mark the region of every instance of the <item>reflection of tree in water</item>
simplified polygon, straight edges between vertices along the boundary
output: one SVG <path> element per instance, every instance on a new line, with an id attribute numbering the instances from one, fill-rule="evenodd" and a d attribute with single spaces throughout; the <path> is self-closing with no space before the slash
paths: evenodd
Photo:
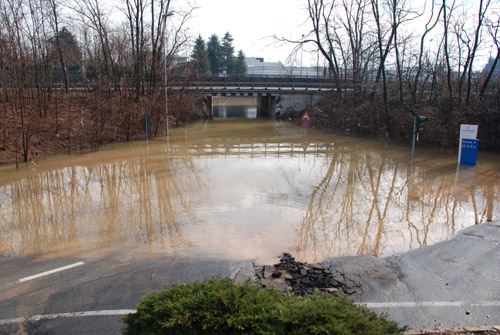
<path id="1" fill-rule="evenodd" d="M 455 173 L 449 173 L 450 169 L 433 171 L 433 167 L 410 167 L 407 162 L 398 163 L 388 155 L 371 152 L 360 146 L 337 146 L 312 168 L 324 177 L 312 189 L 308 197 L 308 204 L 303 218 L 297 228 L 295 251 L 299 259 L 320 260 L 327 257 L 368 253 L 377 255 L 388 252 L 402 251 L 440 241 L 452 235 L 456 230 L 479 221 L 491 220 L 494 210 L 494 204 L 499 202 L 499 180 L 484 173 L 474 173 L 466 189 L 465 197 L 459 198 L 456 191 L 462 186 L 455 182 Z"/>
<path id="2" fill-rule="evenodd" d="M 191 204 L 194 199 L 191 195 L 196 194 L 205 186 L 197 175 L 197 168 L 192 157 L 169 158 L 165 152 L 148 155 L 140 155 L 108 163 L 66 167 L 29 176 L 4 187 L 0 187 L 0 211 L 1 253 L 23 255 L 62 249 L 66 247 L 79 247 L 86 248 L 116 246 L 124 243 L 137 241 L 162 250 L 174 251 L 188 244 L 182 234 L 183 219 L 192 215 Z"/>

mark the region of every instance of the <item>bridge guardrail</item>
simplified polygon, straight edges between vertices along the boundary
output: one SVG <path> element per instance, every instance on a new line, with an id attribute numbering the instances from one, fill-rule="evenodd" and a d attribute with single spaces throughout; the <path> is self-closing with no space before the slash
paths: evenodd
<path id="1" fill-rule="evenodd" d="M 194 80 L 197 88 L 224 89 L 234 88 L 241 89 L 256 89 L 257 87 L 260 89 L 267 89 L 272 87 L 274 89 L 290 88 L 294 90 L 299 87 L 306 90 L 311 89 L 335 89 L 335 84 L 331 78 L 317 77 L 309 77 L 305 76 L 301 77 L 287 76 L 272 76 L 268 75 L 250 76 L 240 76 L 230 75 L 228 76 L 199 76 Z"/>
<path id="2" fill-rule="evenodd" d="M 227 90 L 229 87 L 241 89 L 265 89 L 269 88 L 278 89 L 284 88 L 291 89 L 298 87 L 302 89 L 322 89 L 326 90 L 335 89 L 335 84 L 332 78 L 323 76 L 295 75 L 230 75 L 206 76 L 202 75 L 194 76 L 185 76 L 173 75 L 172 79 L 176 78 L 185 83 L 192 88 L 201 88 L 205 89 L 209 87 L 213 89 L 223 87 Z M 68 71 L 69 74 L 68 79 L 70 90 L 87 90 L 92 91 L 98 85 L 93 77 L 86 77 L 79 71 Z M 44 78 L 37 85 L 38 89 L 45 90 L 49 89 L 60 90 L 64 88 L 64 84 L 62 74 L 57 71 L 52 71 L 55 73 L 50 72 L 49 78 Z M 126 80 L 122 77 L 109 83 L 112 90 L 129 89 L 135 89 L 130 83 L 133 80 Z M 37 77 L 42 75 L 35 71 L 27 75 Z M 2 78 L 7 80 L 0 82 L 0 87 L 2 83 L 10 83 L 12 78 Z M 146 85 L 149 82 L 146 77 Z M 31 80 L 35 83 L 39 80 Z"/>

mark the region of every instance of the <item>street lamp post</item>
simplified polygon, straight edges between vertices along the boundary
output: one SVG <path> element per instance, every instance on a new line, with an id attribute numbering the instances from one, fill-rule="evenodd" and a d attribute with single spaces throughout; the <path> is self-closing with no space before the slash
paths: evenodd
<path id="1" fill-rule="evenodd" d="M 165 35 L 167 17 L 175 15 L 174 14 L 174 13 L 170 11 L 163 15 L 164 23 L 164 28 L 163 26 L 164 32 L 164 77 L 165 105 L 166 127 L 166 133 L 167 139 L 169 136 L 169 130 L 168 111 L 168 90 L 167 83 L 168 85 L 167 72 L 167 42 L 168 40 L 166 34 Z"/>

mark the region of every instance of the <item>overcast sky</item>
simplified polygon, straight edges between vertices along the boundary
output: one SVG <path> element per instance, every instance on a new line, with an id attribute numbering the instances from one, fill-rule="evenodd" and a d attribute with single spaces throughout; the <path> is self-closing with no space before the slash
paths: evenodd
<path id="1" fill-rule="evenodd" d="M 265 61 L 286 61 L 292 47 L 288 45 L 280 47 L 272 37 L 274 35 L 298 39 L 304 33 L 308 31 L 309 25 L 306 21 L 307 15 L 305 8 L 306 0 L 245 0 L 197 0 L 198 8 L 195 12 L 194 17 L 189 23 L 191 33 L 196 36 L 201 35 L 206 42 L 211 35 L 215 34 L 222 38 L 227 31 L 233 36 L 235 51 L 243 50 L 246 56 L 259 57 L 264 57 Z M 316 63 L 316 56 L 303 52 L 303 64 Z"/>
<path id="2" fill-rule="evenodd" d="M 192 18 L 188 23 L 193 37 L 202 36 L 206 42 L 213 33 L 222 38 L 227 31 L 234 37 L 235 53 L 242 49 L 247 57 L 263 57 L 267 62 L 272 61 L 290 62 L 288 58 L 293 47 L 291 44 L 279 43 L 272 36 L 284 37 L 294 40 L 300 39 L 303 34 L 307 34 L 311 29 L 307 14 L 307 0 L 190 0 L 196 2 L 197 7 Z M 325 64 L 323 58 L 318 56 L 318 52 L 304 52 L 298 52 L 295 60 L 291 62 L 295 65 L 312 66 Z M 475 64 L 475 69 L 480 70 L 487 60 L 492 43 L 488 37 L 482 46 Z M 426 15 L 419 21 L 412 21 L 413 29 L 423 34 Z M 476 9 L 478 0 L 472 0 L 468 3 L 474 13 Z M 432 41 L 431 33 L 428 38 L 428 44 Z M 493 14 L 497 10 L 492 10 Z"/>

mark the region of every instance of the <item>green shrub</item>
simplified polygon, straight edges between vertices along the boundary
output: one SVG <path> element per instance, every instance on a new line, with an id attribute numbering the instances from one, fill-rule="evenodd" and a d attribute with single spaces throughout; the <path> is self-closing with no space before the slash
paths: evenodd
<path id="1" fill-rule="evenodd" d="M 253 284 L 235 284 L 229 279 L 214 278 L 206 281 L 174 285 L 162 292 L 154 293 L 145 296 L 137 307 L 137 313 L 128 315 L 123 319 L 127 326 L 123 334 L 129 335 L 178 334 L 186 335 L 231 334 L 267 334 L 272 335 L 287 334 L 351 334 L 358 335 L 399 334 L 405 330 L 383 316 L 379 316 L 365 308 L 357 306 L 344 295 L 334 296 L 318 292 L 313 295 L 302 297 L 291 295 L 283 296 L 278 290 L 272 289 L 263 290 Z"/>

